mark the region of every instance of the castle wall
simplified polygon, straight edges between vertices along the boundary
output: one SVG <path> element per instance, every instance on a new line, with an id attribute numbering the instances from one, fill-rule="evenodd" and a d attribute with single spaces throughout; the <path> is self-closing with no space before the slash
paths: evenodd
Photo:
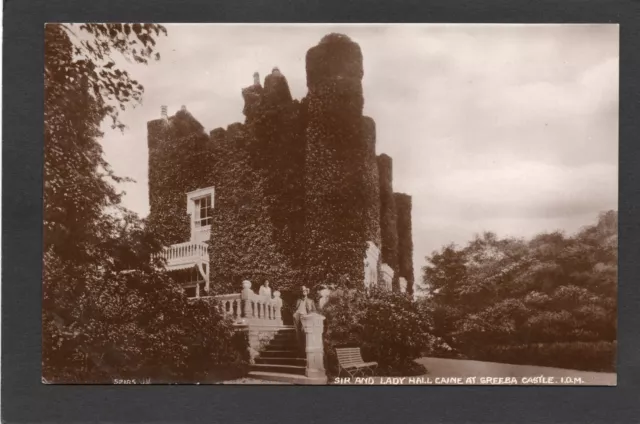
<path id="1" fill-rule="evenodd" d="M 263 91 L 258 103 L 254 106 L 252 115 L 247 117 L 247 124 L 256 140 L 256 148 L 253 152 L 253 162 L 261 170 L 264 181 L 264 198 L 266 202 L 267 216 L 272 228 L 272 232 L 275 248 L 291 259 L 292 267 L 300 269 L 301 253 L 305 246 L 303 238 L 304 224 L 304 191 L 305 127 L 303 105 L 298 101 L 292 99 L 287 81 L 276 67 L 271 74 L 266 76 Z"/>
<path id="2" fill-rule="evenodd" d="M 398 277 L 402 277 L 406 279 L 407 283 L 407 293 L 413 294 L 414 281 L 413 262 L 412 220 L 411 216 L 412 204 L 411 196 L 403 193 L 394 193 L 397 215 L 398 249 L 398 257 L 399 261 L 398 272 Z"/>
<path id="3" fill-rule="evenodd" d="M 150 206 L 149 225 L 166 245 L 190 240 L 190 220 L 186 212 L 186 193 L 201 187 L 213 185 L 213 181 L 206 181 L 207 174 L 203 170 L 212 152 L 208 148 L 208 138 L 204 132 L 202 125 L 185 110 L 177 112 L 172 118 L 153 120 L 148 123 L 149 173 L 149 196 Z"/>
<path id="4" fill-rule="evenodd" d="M 266 77 L 264 88 L 257 84 L 243 89 L 245 120 L 245 124 L 232 124 L 226 131 L 214 130 L 211 134 L 219 139 L 214 143 L 219 165 L 214 172 L 216 182 L 216 202 L 210 243 L 212 287 L 214 293 L 224 293 L 235 288 L 240 281 L 248 279 L 257 284 L 269 280 L 274 289 L 285 291 L 300 283 L 296 260 L 300 252 L 299 245 L 303 214 L 303 176 L 304 148 L 300 116 L 300 103 L 292 100 L 285 78 L 277 72 Z"/>
<path id="5" fill-rule="evenodd" d="M 259 144 L 247 125 L 237 123 L 229 126 L 224 137 L 216 141 L 215 148 L 219 166 L 212 170 L 216 184 L 216 195 L 212 224 L 210 246 L 211 284 L 212 294 L 226 293 L 234 291 L 241 280 L 247 279 L 260 285 L 267 278 L 275 287 L 290 271 L 289 259 L 274 244 L 275 231 L 269 215 L 265 173 L 260 162 L 256 162 L 256 150 Z"/>

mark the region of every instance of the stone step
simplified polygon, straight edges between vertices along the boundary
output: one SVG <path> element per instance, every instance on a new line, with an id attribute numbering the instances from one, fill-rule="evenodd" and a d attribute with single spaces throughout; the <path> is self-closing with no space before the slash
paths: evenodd
<path id="1" fill-rule="evenodd" d="M 304 375 L 306 371 L 306 366 L 291 365 L 267 364 L 255 364 L 251 366 L 251 371 L 259 371 L 280 373 L 285 374 Z"/>
<path id="2" fill-rule="evenodd" d="M 274 338 L 269 341 L 269 343 L 280 344 L 296 344 L 298 343 L 296 339 L 292 337 L 288 337 L 284 337 Z"/>
<path id="3" fill-rule="evenodd" d="M 267 348 L 266 350 L 261 351 L 259 356 L 263 358 L 270 357 L 278 357 L 297 358 L 306 359 L 306 354 L 302 350 L 292 349 L 271 349 Z"/>
<path id="4" fill-rule="evenodd" d="M 260 357 L 255 358 L 255 362 L 258 364 L 282 365 L 306 366 L 306 358 L 288 357 L 264 357 L 258 356 Z"/>
<path id="5" fill-rule="evenodd" d="M 278 333 L 283 332 L 295 331 L 295 327 L 292 325 L 283 325 L 279 327 L 278 332 Z"/>
<path id="6" fill-rule="evenodd" d="M 269 381 L 274 381 L 287 383 L 294 384 L 306 385 L 311 384 L 327 384 L 327 378 L 314 379 L 301 375 L 282 373 L 275 372 L 257 371 L 252 371 L 247 375 L 252 378 Z"/>
<path id="7" fill-rule="evenodd" d="M 269 349 L 280 350 L 296 350 L 298 349 L 298 345 L 295 341 L 271 340 L 266 347 Z"/>
<path id="8" fill-rule="evenodd" d="M 295 332 L 291 332 L 287 331 L 288 332 L 276 333 L 274 336 L 272 340 L 296 340 L 296 336 Z"/>

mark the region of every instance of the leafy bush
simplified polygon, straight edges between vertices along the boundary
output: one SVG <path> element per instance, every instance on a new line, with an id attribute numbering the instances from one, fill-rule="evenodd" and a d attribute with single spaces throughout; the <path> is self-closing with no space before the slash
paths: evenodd
<path id="1" fill-rule="evenodd" d="M 165 274 L 154 270 L 102 274 L 87 272 L 75 279 L 73 273 L 59 271 L 65 268 L 53 257 L 47 257 L 44 287 L 45 291 L 43 317 L 43 376 L 50 382 L 78 382 L 109 383 L 113 378 L 132 379 L 151 379 L 155 382 L 197 381 L 212 376 L 219 367 L 240 368 L 247 363 L 247 341 L 233 329 L 231 320 L 223 315 L 218 305 L 202 301 L 188 301 L 177 284 Z"/>
<path id="2" fill-rule="evenodd" d="M 339 372 L 335 348 L 349 346 L 360 347 L 364 361 L 378 361 L 378 374 L 383 375 L 417 375 L 427 373 L 424 368 L 413 360 L 434 349 L 438 341 L 432 336 L 430 323 L 421 312 L 418 304 L 405 294 L 375 288 L 368 293 L 360 290 L 340 290 L 332 293 L 322 312 L 326 315 L 324 341 L 328 372 L 334 376 Z"/>

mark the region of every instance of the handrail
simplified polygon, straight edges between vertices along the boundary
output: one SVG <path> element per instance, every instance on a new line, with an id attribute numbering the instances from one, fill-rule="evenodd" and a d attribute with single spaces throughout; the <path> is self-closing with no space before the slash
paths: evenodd
<path id="1" fill-rule="evenodd" d="M 209 262 L 209 255 L 208 244 L 204 242 L 195 242 L 187 241 L 189 242 L 177 243 L 165 248 L 156 256 L 164 258 L 166 261 L 168 266 L 199 262 Z"/>

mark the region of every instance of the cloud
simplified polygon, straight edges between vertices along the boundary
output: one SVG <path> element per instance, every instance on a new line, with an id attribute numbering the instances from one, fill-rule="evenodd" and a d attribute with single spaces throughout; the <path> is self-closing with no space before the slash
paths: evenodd
<path id="1" fill-rule="evenodd" d="M 437 201 L 432 210 L 435 215 L 439 210 L 443 216 L 459 220 L 493 218 L 552 218 L 579 215 L 608 208 L 617 202 L 617 168 L 610 165 L 589 165 L 579 168 L 560 167 L 537 162 L 522 162 L 499 167 L 480 169 L 458 169 L 438 180 L 438 184 L 425 191 L 416 186 L 416 191 Z"/>

